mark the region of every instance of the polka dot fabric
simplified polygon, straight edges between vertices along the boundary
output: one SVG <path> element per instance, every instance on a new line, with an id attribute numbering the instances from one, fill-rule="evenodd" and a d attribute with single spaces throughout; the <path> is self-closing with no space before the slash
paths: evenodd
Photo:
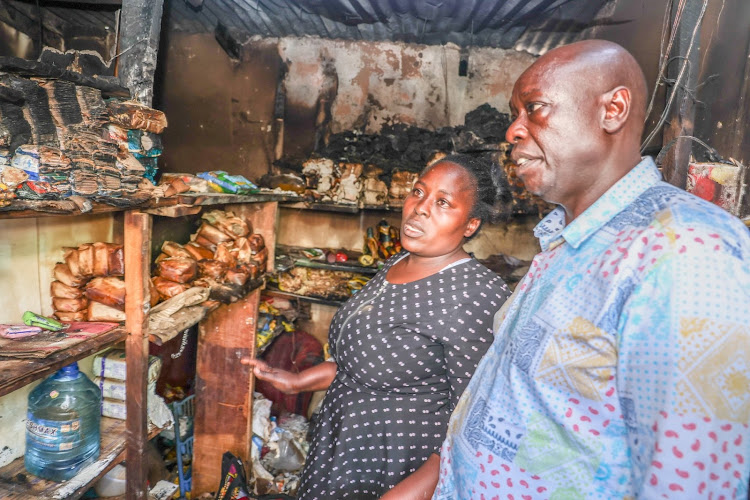
<path id="1" fill-rule="evenodd" d="M 492 318 L 511 292 L 497 275 L 473 259 L 441 271 L 429 277 L 406 284 L 391 284 L 385 278 L 388 270 L 403 254 L 389 260 L 383 270 L 339 310 L 333 319 L 329 333 L 331 353 L 337 364 L 337 374 L 322 404 L 300 486 L 299 498 L 304 500 L 349 498 L 361 500 L 379 497 L 422 464 L 430 454 L 439 451 L 450 415 L 482 356 L 492 343 Z"/>

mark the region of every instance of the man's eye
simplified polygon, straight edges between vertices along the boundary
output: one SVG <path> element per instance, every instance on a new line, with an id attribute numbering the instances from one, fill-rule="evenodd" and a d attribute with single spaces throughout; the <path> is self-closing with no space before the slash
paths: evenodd
<path id="1" fill-rule="evenodd" d="M 418 188 L 413 188 L 412 190 L 412 194 L 416 196 L 422 195 L 421 194 L 421 190 Z"/>
<path id="2" fill-rule="evenodd" d="M 528 113 L 532 113 L 542 107 L 542 103 L 535 102 L 527 105 L 526 108 Z"/>
<path id="3" fill-rule="evenodd" d="M 441 199 L 437 202 L 439 206 L 444 207 L 448 207 L 449 205 L 448 201 L 444 199 Z"/>

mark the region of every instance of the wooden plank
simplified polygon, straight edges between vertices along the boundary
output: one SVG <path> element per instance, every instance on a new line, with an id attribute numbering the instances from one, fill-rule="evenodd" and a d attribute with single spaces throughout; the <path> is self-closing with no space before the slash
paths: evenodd
<path id="1" fill-rule="evenodd" d="M 199 206 L 179 205 L 175 205 L 173 206 L 169 206 L 150 209 L 142 210 L 145 212 L 153 215 L 176 218 L 177 217 L 182 217 L 188 215 L 194 215 L 198 213 L 203 209 Z"/>
<path id="2" fill-rule="evenodd" d="M 281 195 L 270 193 L 261 193 L 242 195 L 238 195 L 226 193 L 183 193 L 175 196 L 179 203 L 189 205 L 200 205 L 204 206 L 211 205 L 219 205 L 233 203 L 256 203 L 272 201 L 285 201 L 297 199 L 299 197 L 285 195 Z"/>
<path id="3" fill-rule="evenodd" d="M 224 208 L 247 220 L 251 221 L 253 232 L 261 234 L 265 241 L 265 245 L 268 250 L 268 255 L 267 272 L 273 272 L 275 268 L 275 262 L 276 230 L 278 215 L 278 202 L 268 202 L 264 203 L 228 205 Z"/>
<path id="4" fill-rule="evenodd" d="M 143 104 L 150 106 L 153 99 L 153 86 L 159 43 L 161 23 L 163 8 L 163 0 L 128 0 L 123 3 L 121 14 L 121 23 L 119 55 L 117 66 L 117 74 L 129 89 L 134 99 Z"/>
<path id="5" fill-rule="evenodd" d="M 96 462 L 83 469 L 77 476 L 68 481 L 61 483 L 45 480 L 32 475 L 25 471 L 23 456 L 0 469 L 0 498 L 10 500 L 21 500 L 56 499 L 75 500 L 81 497 L 91 486 L 94 482 L 100 478 L 113 467 L 125 459 L 126 443 L 126 425 L 125 421 L 102 416 L 100 430 L 101 440 L 100 455 Z M 149 434 L 149 439 L 155 436 L 162 430 L 154 427 Z"/>
<path id="6" fill-rule="evenodd" d="M 240 364 L 242 356 L 255 356 L 255 333 L 260 291 L 256 290 L 237 302 L 220 307 L 211 313 L 200 323 L 197 354 L 196 409 L 194 424 L 194 452 L 193 461 L 192 498 L 196 498 L 203 493 L 217 491 L 221 473 L 221 459 L 224 452 L 230 451 L 249 464 L 252 433 L 252 391 L 254 381 L 248 366 Z"/>
<path id="7" fill-rule="evenodd" d="M 127 500 L 145 500 L 147 496 L 147 464 L 145 460 L 147 429 L 147 388 L 148 350 L 147 316 L 149 309 L 149 287 L 151 255 L 149 242 L 152 222 L 150 215 L 134 211 L 130 211 L 125 214 L 124 229 L 124 248 L 126 295 L 126 328 L 129 333 L 126 342 L 127 392 L 127 450 L 128 462 L 126 492 Z"/>
<path id="8" fill-rule="evenodd" d="M 55 353 L 45 358 L 37 359 L 26 359 L 0 358 L 0 396 L 10 393 L 34 381 L 50 375 L 62 367 L 96 353 L 121 341 L 126 338 L 126 332 L 124 328 L 119 328 L 75 345 L 67 349 Z"/>

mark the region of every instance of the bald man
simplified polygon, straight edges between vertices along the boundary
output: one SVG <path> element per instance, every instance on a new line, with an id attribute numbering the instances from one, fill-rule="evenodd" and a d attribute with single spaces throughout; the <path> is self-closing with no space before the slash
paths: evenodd
<path id="1" fill-rule="evenodd" d="M 510 102 L 514 120 L 507 133 L 518 174 L 530 191 L 559 206 L 534 229 L 542 248 L 503 315 L 495 340 L 454 411 L 440 457 L 438 479 L 435 458 L 414 476 L 438 480 L 433 499 L 653 499 L 746 498 L 750 464 L 750 237 L 741 222 L 720 209 L 662 181 L 651 158 L 640 158 L 639 147 L 645 115 L 646 86 L 642 72 L 630 53 L 614 43 L 592 40 L 557 48 L 539 58 L 516 82 Z"/>

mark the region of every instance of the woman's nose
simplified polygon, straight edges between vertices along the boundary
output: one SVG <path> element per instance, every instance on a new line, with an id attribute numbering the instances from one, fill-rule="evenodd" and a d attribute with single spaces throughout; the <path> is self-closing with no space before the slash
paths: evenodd
<path id="1" fill-rule="evenodd" d="M 506 141 L 512 144 L 514 144 L 521 140 L 525 137 L 527 132 L 525 126 L 523 125 L 521 115 L 519 115 L 510 125 L 506 132 Z"/>
<path id="2" fill-rule="evenodd" d="M 425 216 L 429 214 L 429 203 L 426 198 L 422 198 L 415 204 L 414 208 L 414 212 L 419 215 L 423 215 Z"/>

